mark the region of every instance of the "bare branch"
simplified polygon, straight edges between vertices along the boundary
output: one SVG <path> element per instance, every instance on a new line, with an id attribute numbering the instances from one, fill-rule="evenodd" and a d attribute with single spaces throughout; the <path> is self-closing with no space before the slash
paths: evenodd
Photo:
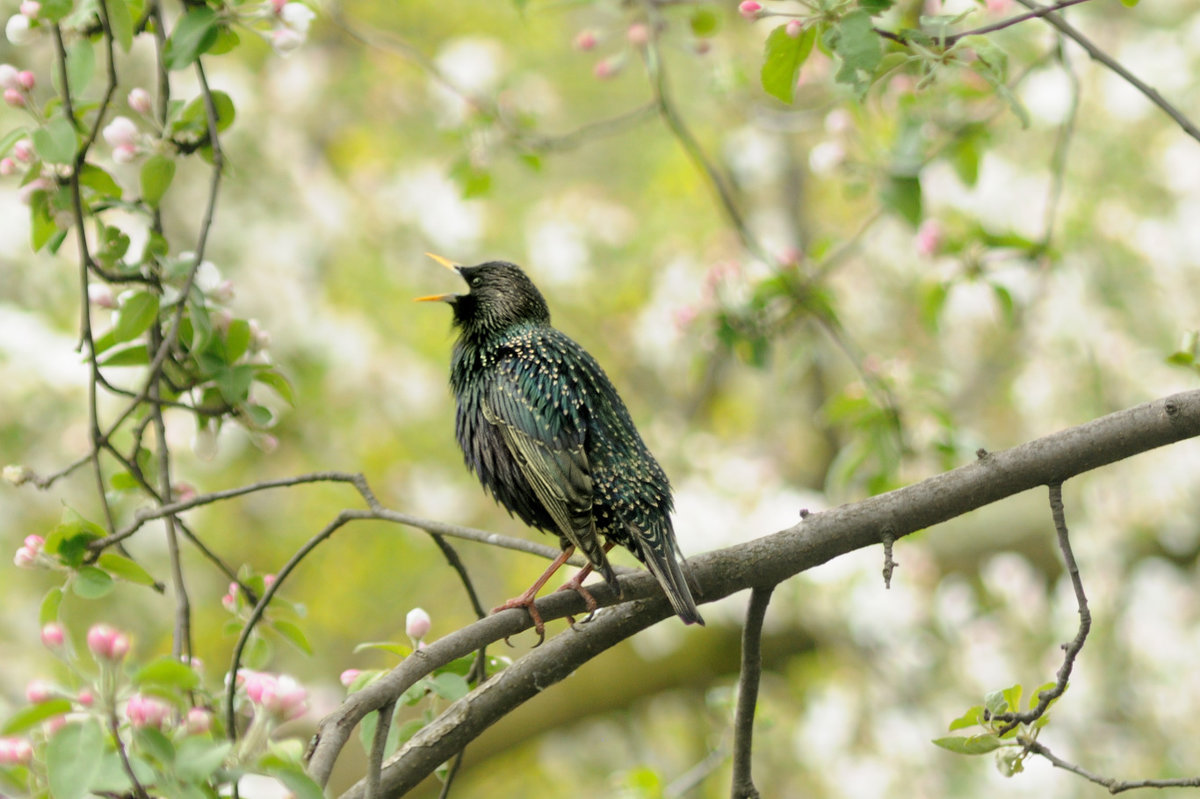
<path id="1" fill-rule="evenodd" d="M 388 735 L 391 728 L 392 718 L 395 707 L 395 700 L 380 708 L 377 713 L 377 720 L 371 747 L 368 758 L 366 777 L 367 781 L 367 799 L 381 799 L 381 787 L 380 783 L 382 767 L 386 752 Z"/>
<path id="2" fill-rule="evenodd" d="M 688 559 L 700 602 L 706 603 L 754 586 L 777 583 L 838 556 L 878 543 L 880 528 L 890 524 L 897 539 L 1039 485 L 1047 485 L 1154 448 L 1200 435 L 1200 393 L 1199 389 L 1139 405 L 986 457 L 904 488 L 806 516 L 799 524 L 774 534 Z M 553 637 L 451 707 L 410 741 L 388 762 L 381 779 L 386 793 L 398 793 L 416 784 L 498 719 L 612 645 L 671 615 L 670 605 L 651 575 L 644 572 L 620 579 L 624 602 L 588 623 Z M 382 678 L 349 697 L 341 707 L 322 721 L 309 753 L 310 773 L 324 785 L 339 753 L 361 718 L 399 695 L 431 671 L 482 646 L 531 627 L 527 613 L 511 610 L 489 616 L 419 650 Z M 540 616 L 549 621 L 583 611 L 583 600 L 572 592 L 556 592 L 537 601 Z M 603 583 L 591 591 L 600 607 L 613 605 L 618 597 Z M 362 786 L 352 789 L 346 796 L 362 797 Z"/>
<path id="3" fill-rule="evenodd" d="M 1109 793 L 1115 794 L 1130 790 L 1144 788 L 1200 787 L 1200 776 L 1186 778 L 1164 779 L 1150 779 L 1130 781 L 1123 781 L 1101 776 L 1082 767 L 1064 760 L 1051 752 L 1047 747 L 1035 740 L 1027 744 L 1027 750 L 1045 758 L 1055 766 L 1071 772 L 1108 789 Z"/>
<path id="4" fill-rule="evenodd" d="M 761 655 L 761 636 L 764 619 L 775 585 L 752 588 L 742 639 L 742 652 L 738 699 L 734 725 L 733 770 L 731 789 L 731 799 L 758 799 L 760 795 L 752 780 L 753 725 L 762 670 Z"/>
<path id="5" fill-rule="evenodd" d="M 1065 566 L 1074 590 L 1080 619 L 1077 634 L 1072 641 L 1064 645 L 1064 660 L 1057 673 L 1055 687 L 1039 693 L 1037 706 L 1025 712 L 995 714 L 995 720 L 1008 722 L 997 731 L 997 735 L 1002 736 L 1020 724 L 1028 724 L 1041 717 L 1052 702 L 1063 694 L 1069 681 L 1075 659 L 1082 649 L 1091 627 L 1091 614 L 1069 539 L 1062 498 L 1062 489 L 1060 481 L 1049 484 L 1049 501 L 1060 548 L 1063 554 Z"/>

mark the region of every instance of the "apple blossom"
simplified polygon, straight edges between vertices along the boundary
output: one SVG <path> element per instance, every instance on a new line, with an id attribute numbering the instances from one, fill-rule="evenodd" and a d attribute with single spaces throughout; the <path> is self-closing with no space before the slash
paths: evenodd
<path id="1" fill-rule="evenodd" d="M 5 27 L 5 35 L 12 44 L 18 46 L 28 43 L 33 37 L 30 28 L 30 18 L 21 14 L 16 14 L 9 18 Z"/>
<path id="2" fill-rule="evenodd" d="M 127 102 L 131 109 L 141 114 L 147 114 L 151 112 L 152 108 L 152 99 L 149 93 L 145 89 L 138 87 L 131 89 L 127 97 Z"/>
<path id="3" fill-rule="evenodd" d="M 38 192 L 50 189 L 52 185 L 50 181 L 44 178 L 40 177 L 21 186 L 17 191 L 17 197 L 20 202 L 25 205 L 29 205 L 32 201 L 34 195 Z"/>
<path id="4" fill-rule="evenodd" d="M 23 70 L 18 73 L 18 81 L 21 88 L 27 91 L 32 90 L 36 84 L 36 74 L 29 70 Z"/>
<path id="5" fill-rule="evenodd" d="M 116 307 L 116 302 L 111 287 L 106 284 L 100 283 L 90 283 L 88 286 L 88 294 L 89 302 L 97 307 L 111 309 Z"/>
<path id="6" fill-rule="evenodd" d="M 627 30 L 626 35 L 629 42 L 636 46 L 644 46 L 649 42 L 651 33 L 650 28 L 646 23 L 633 23 Z"/>
<path id="7" fill-rule="evenodd" d="M 31 139 L 19 139 L 13 146 L 13 155 L 20 161 L 27 163 L 33 161 L 35 157 L 35 153 Z"/>
<path id="8" fill-rule="evenodd" d="M 619 72 L 622 65 L 618 59 L 611 58 L 599 61 L 593 67 L 593 75 L 598 79 L 604 80 L 613 77 Z"/>
<path id="9" fill-rule="evenodd" d="M 65 634 L 63 626 L 56 622 L 51 622 L 44 625 L 41 630 L 41 640 L 45 646 L 52 649 L 56 649 L 62 646 L 65 641 Z"/>
<path id="10" fill-rule="evenodd" d="M 136 692 L 126 703 L 125 712 L 130 724 L 135 727 L 151 727 L 160 728 L 173 712 L 171 706 L 161 700 Z"/>
<path id="11" fill-rule="evenodd" d="M 193 707 L 188 712 L 185 721 L 185 727 L 188 733 L 193 734 L 203 734 L 211 731 L 213 719 L 212 712 L 207 709 L 198 707 Z"/>
<path id="12" fill-rule="evenodd" d="M 754 19 L 759 16 L 763 9 L 762 5 L 754 0 L 744 0 L 738 6 L 738 11 L 745 19 Z"/>
<path id="13" fill-rule="evenodd" d="M 339 681 L 343 686 L 348 687 L 361 675 L 361 669 L 345 669 L 339 676 Z"/>
<path id="14" fill-rule="evenodd" d="M 575 48 L 581 51 L 590 51 L 596 47 L 598 40 L 594 32 L 587 30 L 583 30 L 578 33 L 575 38 L 573 43 Z"/>
<path id="15" fill-rule="evenodd" d="M 40 704 L 48 701 L 55 697 L 55 691 L 53 686 L 49 683 L 40 679 L 35 679 L 27 685 L 25 693 L 27 701 L 33 704 Z"/>
<path id="16" fill-rule="evenodd" d="M 794 39 L 799 37 L 803 31 L 804 27 L 803 23 L 800 20 L 794 19 L 788 22 L 785 27 L 785 32 L 789 37 Z"/>
<path id="17" fill-rule="evenodd" d="M 311 22 L 315 16 L 313 10 L 303 3 L 297 2 L 288 2 L 279 9 L 279 17 L 285 25 L 303 36 L 308 32 Z"/>
<path id="18" fill-rule="evenodd" d="M 919 255 L 929 257 L 937 253 L 941 245 L 943 237 L 943 230 L 941 224 L 935 219 L 926 219 L 921 224 L 915 237 L 915 247 Z"/>
<path id="19" fill-rule="evenodd" d="M 137 125 L 130 119 L 124 116 L 116 116 L 103 128 L 102 133 L 103 138 L 111 147 L 116 148 L 124 145 L 131 146 L 136 144 L 138 133 Z"/>
<path id="20" fill-rule="evenodd" d="M 98 661 L 106 661 L 119 662 L 124 659 L 130 648 L 130 639 L 126 634 L 107 624 L 101 623 L 92 626 L 88 631 L 86 639 L 88 648 Z"/>
<path id="21" fill-rule="evenodd" d="M 6 104 L 13 107 L 24 107 L 26 103 L 25 95 L 18 89 L 5 89 L 3 92 L 3 98 Z"/>
<path id="22" fill-rule="evenodd" d="M 5 157 L 0 159 L 0 176 L 8 176 L 14 174 L 16 171 L 16 162 L 11 158 Z"/>
<path id="23" fill-rule="evenodd" d="M 26 765 L 31 762 L 33 755 L 33 749 L 31 743 L 24 738 L 10 737 L 0 738 L 0 765 L 7 766 Z"/>
<path id="24" fill-rule="evenodd" d="M 281 55 L 285 55 L 297 49 L 303 44 L 304 38 L 301 34 L 289 28 L 279 28 L 271 32 L 271 43 L 276 52 Z"/>
<path id="25" fill-rule="evenodd" d="M 91 707 L 94 703 L 95 697 L 92 691 L 88 688 L 80 689 L 76 697 L 76 701 L 83 707 Z"/>
<path id="26" fill-rule="evenodd" d="M 36 0 L 23 0 L 19 7 L 19 12 L 26 17 L 30 19 L 36 19 L 40 12 L 41 8 L 41 3 Z"/>
<path id="27" fill-rule="evenodd" d="M 406 617 L 406 634 L 415 641 L 419 641 L 427 635 L 431 627 L 431 619 L 428 613 L 423 609 L 418 607 L 409 611 Z"/>
<path id="28" fill-rule="evenodd" d="M 16 67 L 10 64 L 0 64 L 0 88 L 5 89 L 20 89 L 19 75 L 20 73 Z"/>

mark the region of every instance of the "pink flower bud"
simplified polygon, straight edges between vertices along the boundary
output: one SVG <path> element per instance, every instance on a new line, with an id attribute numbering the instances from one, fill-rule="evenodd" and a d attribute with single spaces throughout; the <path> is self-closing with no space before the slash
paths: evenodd
<path id="1" fill-rule="evenodd" d="M 298 718 L 307 711 L 307 693 L 303 686 L 293 678 L 287 675 L 281 675 L 275 682 L 272 694 L 264 697 L 264 708 L 282 720 L 290 720 Z"/>
<path id="2" fill-rule="evenodd" d="M 168 704 L 156 698 L 137 693 L 130 697 L 126 704 L 125 713 L 131 725 L 135 727 L 151 727 L 160 728 L 169 717 L 172 709 Z"/>
<path id="3" fill-rule="evenodd" d="M 291 28 L 284 27 L 274 30 L 271 34 L 271 43 L 276 52 L 282 55 L 290 53 L 297 49 L 303 44 L 304 36 Z"/>
<path id="4" fill-rule="evenodd" d="M 145 89 L 138 87 L 134 87 L 129 93 L 127 97 L 127 101 L 131 109 L 141 114 L 148 114 L 152 109 L 152 99 L 149 93 Z"/>
<path id="5" fill-rule="evenodd" d="M 38 192 L 50 189 L 52 184 L 46 179 L 40 177 L 23 185 L 17 191 L 17 195 L 18 199 L 22 204 L 29 205 L 32 201 L 33 196 Z M 32 555 L 36 556 L 37 552 L 31 552 Z"/>
<path id="6" fill-rule="evenodd" d="M 348 687 L 358 678 L 362 671 L 358 669 L 347 669 L 342 672 L 339 677 L 339 681 L 343 686 Z"/>
<path id="7" fill-rule="evenodd" d="M 29 683 L 26 688 L 26 700 L 32 704 L 40 704 L 54 698 L 55 693 L 54 686 L 43 680 L 38 679 Z"/>
<path id="8" fill-rule="evenodd" d="M 13 154 L 19 161 L 27 163 L 32 162 L 35 157 L 35 152 L 31 140 L 27 139 L 20 139 L 13 146 Z"/>
<path id="9" fill-rule="evenodd" d="M 30 42 L 33 37 L 29 17 L 21 14 L 10 16 L 5 26 L 5 34 L 8 39 L 13 45 L 20 46 Z"/>
<path id="10" fill-rule="evenodd" d="M 644 23 L 633 23 L 627 30 L 627 38 L 630 43 L 636 46 L 644 46 L 649 42 L 651 33 L 649 26 Z"/>
<path id="11" fill-rule="evenodd" d="M 3 93 L 3 97 L 6 104 L 17 108 L 24 107 L 26 103 L 25 95 L 18 89 L 5 89 Z"/>
<path id="12" fill-rule="evenodd" d="M 17 167 L 16 162 L 11 158 L 5 157 L 0 159 L 0 176 L 8 176 L 15 173 Z"/>
<path id="13" fill-rule="evenodd" d="M 797 19 L 793 19 L 786 24 L 785 29 L 786 34 L 791 38 L 799 38 L 804 28 L 803 23 Z"/>
<path id="14" fill-rule="evenodd" d="M 0 64 L 0 89 L 20 89 L 19 76 L 19 72 L 17 68 L 10 64 Z"/>
<path id="15" fill-rule="evenodd" d="M 138 153 L 136 146 L 129 144 L 121 144 L 113 148 L 113 160 L 119 164 L 126 164 L 131 163 L 136 160 Z"/>
<path id="16" fill-rule="evenodd" d="M 263 578 L 264 585 L 269 588 L 276 582 L 277 578 L 276 574 L 266 574 Z"/>
<path id="17" fill-rule="evenodd" d="M 280 14 L 283 8 L 286 4 L 288 0 L 270 0 L 269 3 L 272 9 L 273 13 L 277 15 Z"/>
<path id="18" fill-rule="evenodd" d="M 83 707 L 92 707 L 94 703 L 95 699 L 93 692 L 89 688 L 80 689 L 76 697 L 76 701 Z"/>
<path id="19" fill-rule="evenodd" d="M 231 301 L 235 295 L 233 281 L 226 279 L 220 283 L 209 292 L 209 296 L 216 302 L 227 303 Z"/>
<path id="20" fill-rule="evenodd" d="M 595 48 L 598 42 L 595 33 L 589 30 L 583 30 L 578 33 L 574 40 L 574 47 L 581 51 L 589 51 Z"/>
<path id="21" fill-rule="evenodd" d="M 101 623 L 92 626 L 88 631 L 86 640 L 88 648 L 98 661 L 104 661 L 119 662 L 124 659 L 130 648 L 130 641 L 127 635 L 106 624 Z"/>
<path id="22" fill-rule="evenodd" d="M 192 500 L 197 496 L 197 492 L 194 486 L 186 482 L 180 482 L 173 485 L 174 499 L 178 502 L 186 502 Z"/>
<path id="23" fill-rule="evenodd" d="M 90 283 L 88 286 L 88 292 L 89 302 L 94 305 L 101 308 L 111 309 L 116 307 L 116 301 L 110 286 L 100 283 Z"/>
<path id="24" fill-rule="evenodd" d="M 121 146 L 133 146 L 136 142 L 138 134 L 138 127 L 129 117 L 117 116 L 110 121 L 102 130 L 102 135 L 105 141 L 114 149 Z"/>
<path id="25" fill-rule="evenodd" d="M 743 0 L 738 7 L 738 11 L 745 19 L 754 19 L 758 17 L 763 8 L 762 5 L 754 0 Z"/>
<path id="26" fill-rule="evenodd" d="M 211 711 L 204 708 L 194 707 L 188 711 L 185 721 L 185 727 L 188 733 L 196 735 L 206 733 L 211 730 L 213 718 Z"/>
<path id="27" fill-rule="evenodd" d="M 66 725 L 67 721 L 66 716 L 60 714 L 47 719 L 42 725 L 43 732 L 46 738 L 52 737 L 59 729 Z"/>
<path id="28" fill-rule="evenodd" d="M 7 766 L 26 765 L 31 762 L 33 754 L 32 744 L 24 738 L 6 737 L 0 739 L 0 765 Z"/>
<path id="29" fill-rule="evenodd" d="M 37 557 L 37 553 L 25 547 L 21 547 L 14 553 L 13 564 L 20 568 L 32 568 L 36 565 Z"/>
<path id="30" fill-rule="evenodd" d="M 19 10 L 22 15 L 30 19 L 36 19 L 40 12 L 41 8 L 41 3 L 36 0 L 25 0 L 19 5 Z"/>
<path id="31" fill-rule="evenodd" d="M 27 91 L 32 90 L 36 84 L 36 75 L 31 71 L 25 70 L 18 73 L 18 80 L 21 88 Z"/>
<path id="32" fill-rule="evenodd" d="M 40 552 L 42 550 L 44 543 L 44 539 L 40 535 L 30 534 L 23 541 L 24 546 L 36 552 Z"/>
<path id="33" fill-rule="evenodd" d="M 56 649 L 62 646 L 65 640 L 65 634 L 64 629 L 60 623 L 52 622 L 43 626 L 41 632 L 41 639 L 44 645 L 51 649 Z"/>
<path id="34" fill-rule="evenodd" d="M 406 620 L 406 634 L 415 641 L 423 639 L 428 633 L 431 627 L 431 619 L 428 613 L 421 608 L 414 608 L 407 613 Z"/>
<path id="35" fill-rule="evenodd" d="M 1003 14 L 1008 12 L 1012 6 L 1012 0 L 986 0 L 986 7 L 989 12 L 996 14 Z"/>
<path id="36" fill-rule="evenodd" d="M 914 243 L 918 254 L 924 257 L 930 257 L 937 253 L 941 245 L 943 237 L 943 230 L 941 224 L 935 219 L 926 219 L 921 224 L 916 234 Z"/>
<path id="37" fill-rule="evenodd" d="M 614 77 L 620 71 L 621 63 L 615 59 L 605 59 L 596 63 L 593 67 L 593 74 L 597 79 L 604 80 Z"/>

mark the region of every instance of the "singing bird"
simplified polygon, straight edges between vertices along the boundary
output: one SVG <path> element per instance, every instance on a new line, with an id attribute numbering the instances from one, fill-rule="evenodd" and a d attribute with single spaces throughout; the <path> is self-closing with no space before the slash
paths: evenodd
<path id="1" fill-rule="evenodd" d="M 530 613 L 540 637 L 545 628 L 532 602 L 538 591 L 576 548 L 585 555 L 589 565 L 563 587 L 578 590 L 593 611 L 596 603 L 581 582 L 592 568 L 620 595 L 617 577 L 605 554 L 616 543 L 628 549 L 654 574 L 679 618 L 686 623 L 704 624 L 689 588 L 670 517 L 673 505 L 669 481 L 638 433 L 620 396 L 597 361 L 570 337 L 550 325 L 550 311 L 541 293 L 517 265 L 500 260 L 466 267 L 427 252 L 431 258 L 462 276 L 469 292 L 421 297 L 416 300 L 448 302 L 459 334 L 453 350 L 450 383 L 457 402 L 456 435 L 467 465 L 502 506 L 532 527 L 559 535 L 562 554 L 529 590 L 494 610 L 523 607 Z"/>

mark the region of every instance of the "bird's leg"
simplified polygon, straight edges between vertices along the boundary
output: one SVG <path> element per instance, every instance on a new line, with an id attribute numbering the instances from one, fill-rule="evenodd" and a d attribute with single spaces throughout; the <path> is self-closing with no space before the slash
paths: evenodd
<path id="1" fill-rule="evenodd" d="M 583 585 L 583 581 L 593 570 L 592 564 L 588 562 L 569 580 L 557 589 L 557 591 L 572 590 L 579 594 L 584 600 L 588 611 L 588 615 L 584 622 L 590 621 L 597 609 L 597 602 L 590 592 Z M 605 555 L 613 548 L 614 542 L 605 542 L 603 549 Z M 568 621 L 573 627 L 575 623 L 574 617 L 568 616 Z"/>
<path id="2" fill-rule="evenodd" d="M 575 550 L 575 546 L 567 546 L 528 590 L 517 597 L 511 599 L 492 609 L 493 614 L 507 609 L 522 608 L 528 612 L 534 624 L 535 629 L 539 636 L 538 646 L 544 641 L 545 633 L 545 626 L 534 604 L 536 596 L 553 575 L 569 558 Z"/>

